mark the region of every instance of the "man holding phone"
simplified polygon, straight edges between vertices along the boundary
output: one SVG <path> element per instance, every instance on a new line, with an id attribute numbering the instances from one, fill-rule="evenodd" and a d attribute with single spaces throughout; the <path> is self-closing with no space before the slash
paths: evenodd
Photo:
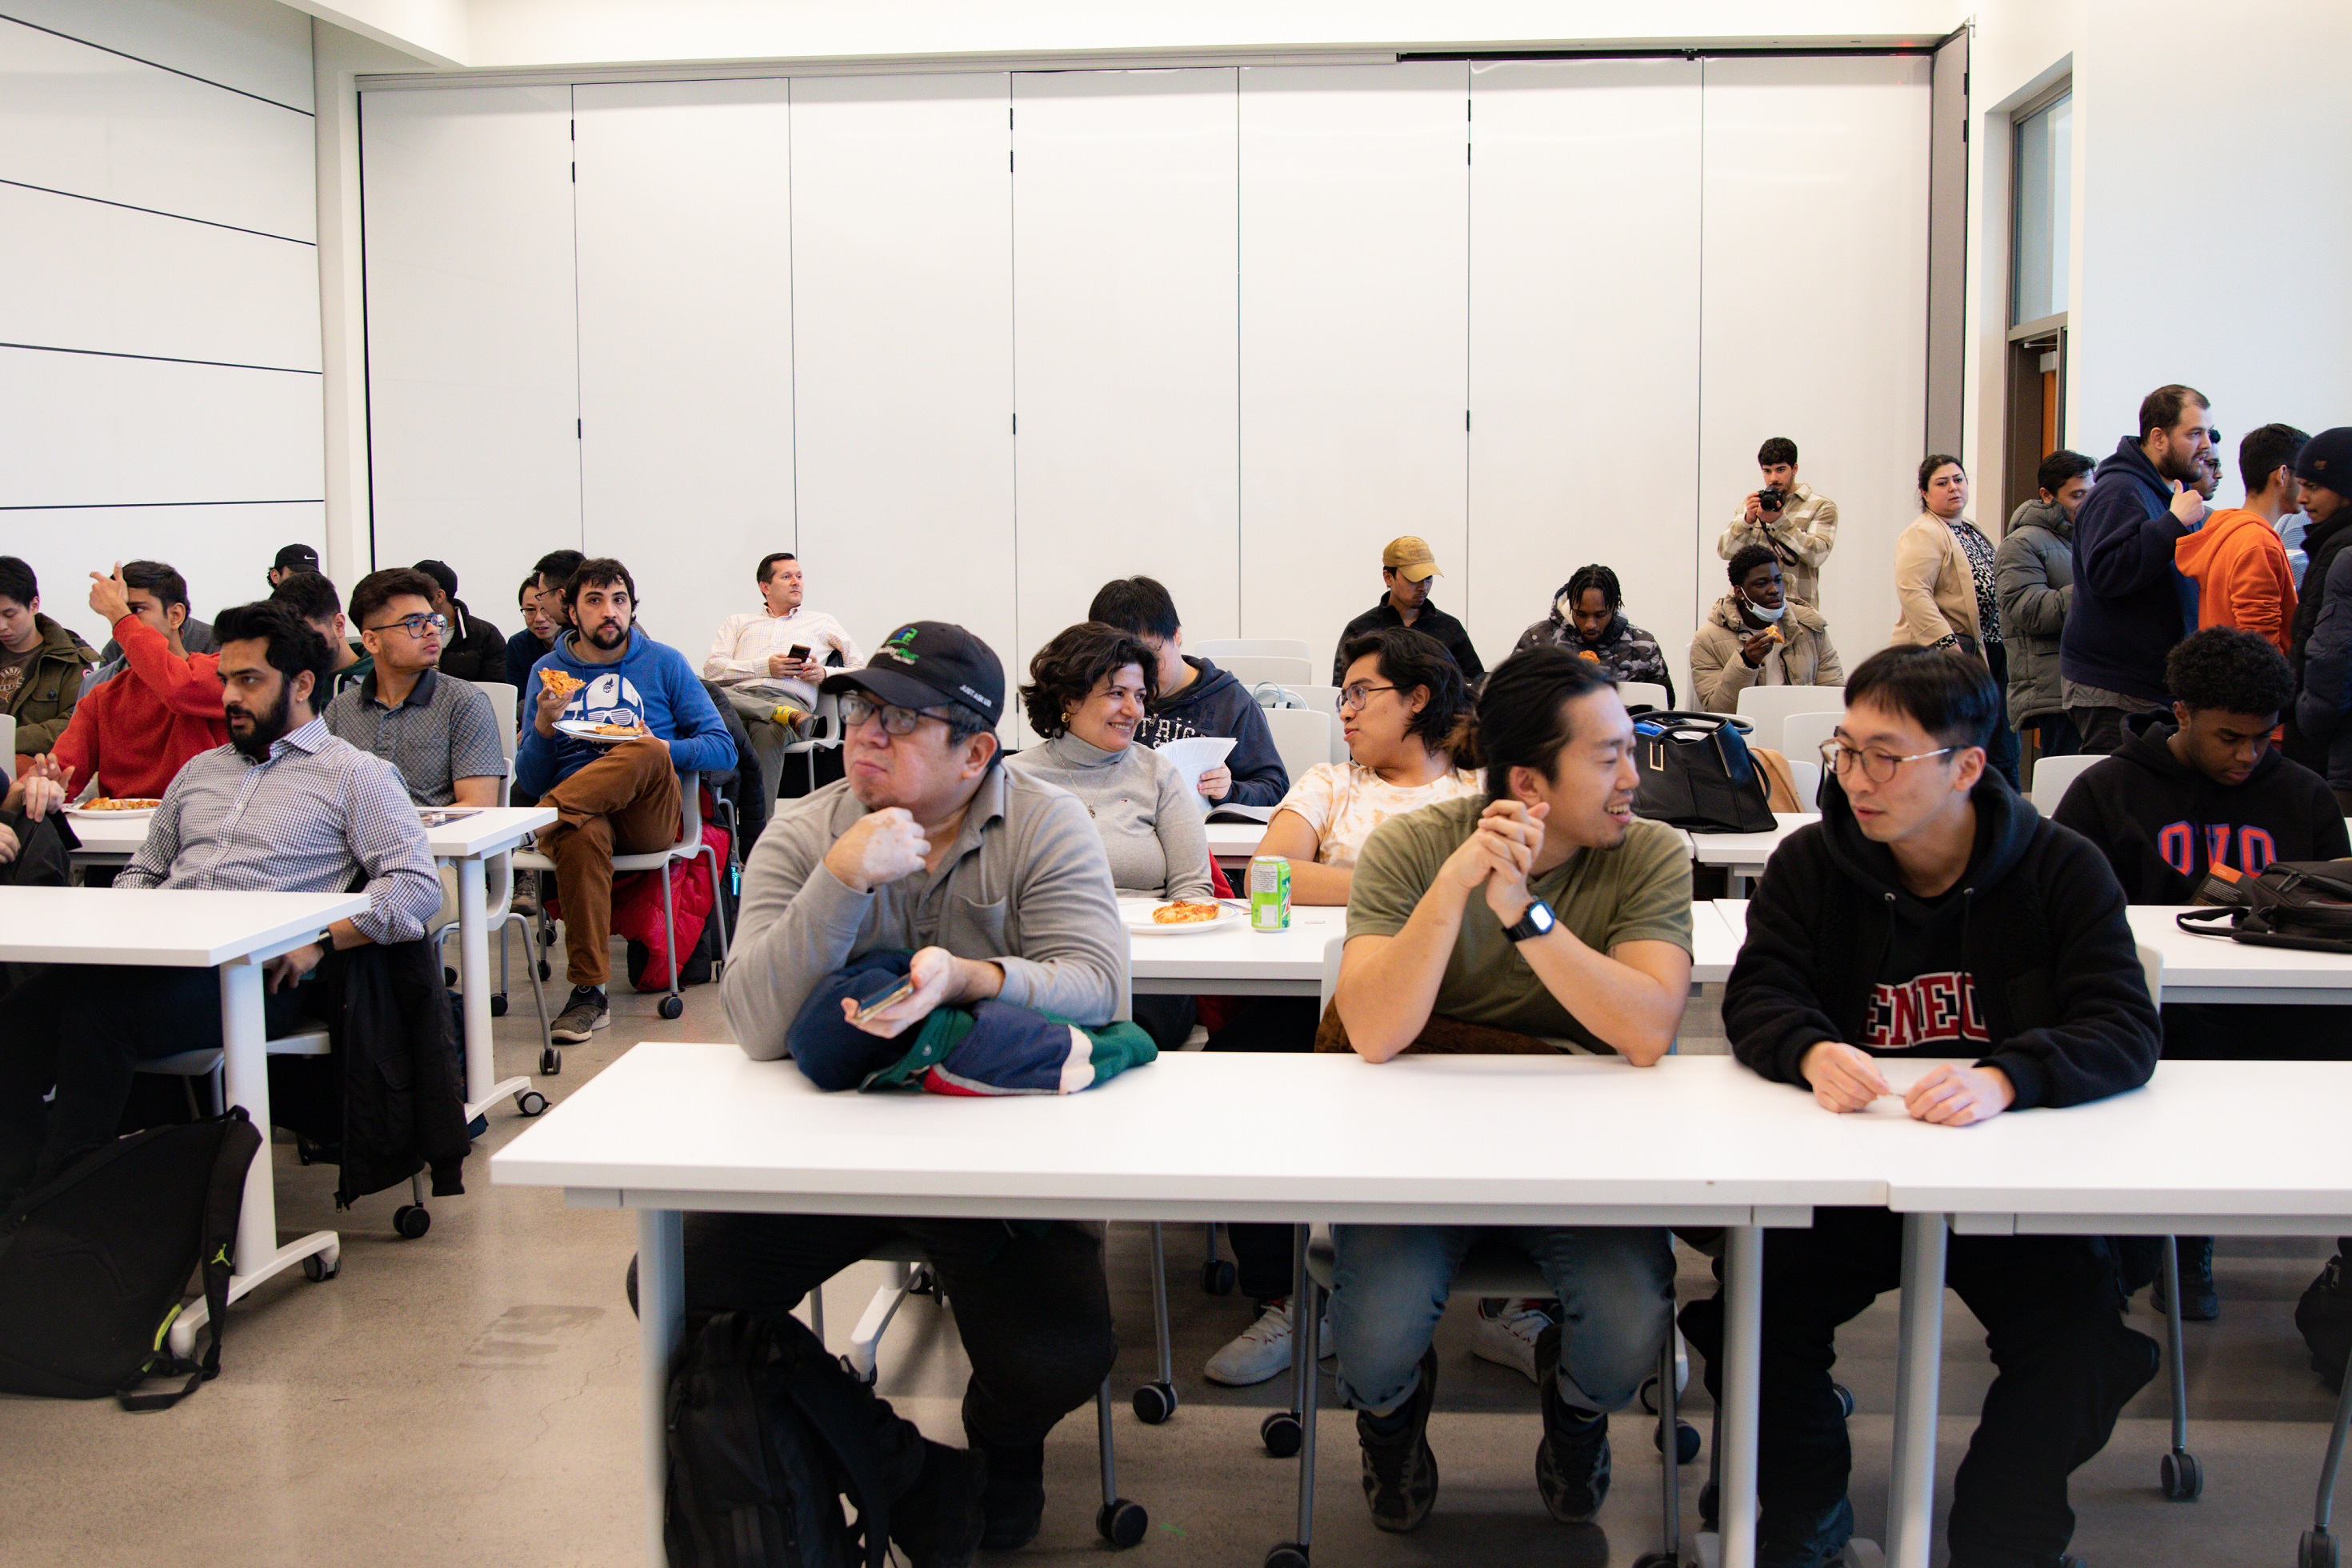
<path id="1" fill-rule="evenodd" d="M 702 677 L 717 685 L 745 722 L 772 797 L 778 793 L 784 748 L 796 740 L 815 706 L 817 683 L 825 678 L 827 659 L 837 659 L 842 668 L 856 669 L 866 662 L 856 644 L 834 616 L 804 608 L 804 569 L 792 552 L 772 552 L 761 561 L 756 575 L 763 611 L 730 616 L 721 626 L 702 665 Z"/>
<path id="2" fill-rule="evenodd" d="M 909 992 L 892 1000 L 898 979 L 842 1000 L 844 1020 L 873 1036 L 896 1038 L 940 1007 L 1002 999 L 1088 1029 L 1129 1017 L 1128 948 L 1102 840 L 1075 796 L 1001 767 L 996 733 L 1006 688 L 1001 661 L 984 642 L 958 626 L 921 620 L 897 629 L 864 668 L 828 675 L 822 689 L 842 698 L 845 778 L 780 808 L 746 864 L 736 942 L 721 988 L 730 1025 L 745 1054 L 762 1061 L 784 1057 L 793 1023 L 817 986 L 869 952 L 911 951 Z M 988 1456 L 982 1546 L 1007 1551 L 1032 1540 L 1042 1518 L 1044 1437 L 1063 1415 L 1088 1402 L 1116 1357 L 1098 1235 L 1076 1224 L 820 1215 L 689 1215 L 685 1239 L 688 1310 L 788 1313 L 808 1290 L 889 1240 L 913 1243 L 937 1270 L 973 1370 L 962 1407 L 969 1441 Z"/>

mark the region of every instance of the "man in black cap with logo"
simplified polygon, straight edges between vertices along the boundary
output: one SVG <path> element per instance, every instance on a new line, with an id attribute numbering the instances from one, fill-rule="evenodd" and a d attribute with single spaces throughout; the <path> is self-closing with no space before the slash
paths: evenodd
<path id="1" fill-rule="evenodd" d="M 921 620 L 895 630 L 864 668 L 831 674 L 819 689 L 841 697 L 845 778 L 781 806 L 744 867 L 740 921 L 721 990 L 737 1041 L 753 1059 L 782 1058 L 788 1032 L 816 984 L 876 950 L 911 950 L 912 994 L 855 1022 L 871 1034 L 895 1038 L 940 1007 L 1000 999 L 1091 1028 L 1130 1016 L 1128 948 L 1107 858 L 1087 809 L 1071 795 L 998 765 L 1005 684 L 1002 662 L 984 642 L 956 625 Z M 688 1216 L 686 1237 L 687 1309 L 785 1314 L 817 1284 L 889 1241 L 912 1242 L 937 1271 L 973 1369 L 962 1409 L 969 1442 L 987 1458 L 981 1545 L 1008 1551 L 1034 1538 L 1043 1511 L 1043 1439 L 1061 1416 L 1090 1401 L 1116 1356 L 1098 1236 L 1078 1224 L 715 1214 Z"/>
<path id="2" fill-rule="evenodd" d="M 283 546 L 277 552 L 266 576 L 268 586 L 274 591 L 284 579 L 299 573 L 320 574 L 320 556 L 314 548 L 307 544 L 297 542 Z"/>

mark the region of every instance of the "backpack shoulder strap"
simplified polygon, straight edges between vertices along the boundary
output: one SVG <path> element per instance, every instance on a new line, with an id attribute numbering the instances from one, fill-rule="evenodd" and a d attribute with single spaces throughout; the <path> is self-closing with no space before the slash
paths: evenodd
<path id="1" fill-rule="evenodd" d="M 218 1121 L 220 1138 L 209 1179 L 203 1216 L 200 1268 L 207 1310 L 207 1342 L 201 1358 L 183 1358 L 167 1354 L 163 1344 L 180 1309 L 167 1315 L 155 1338 L 154 1353 L 140 1375 L 185 1376 L 181 1387 L 149 1393 L 133 1392 L 135 1384 L 117 1392 L 118 1402 L 125 1411 L 146 1412 L 170 1408 L 218 1373 L 244 1187 L 262 1140 L 243 1106 L 233 1106 Z"/>

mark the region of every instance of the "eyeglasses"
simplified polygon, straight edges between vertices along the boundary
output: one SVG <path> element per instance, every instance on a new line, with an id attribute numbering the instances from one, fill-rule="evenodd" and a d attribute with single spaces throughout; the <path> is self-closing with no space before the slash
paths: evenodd
<path id="1" fill-rule="evenodd" d="M 1362 708 L 1373 692 L 1399 689 L 1393 685 L 1375 685 L 1358 681 L 1341 689 L 1338 696 L 1337 707 L 1340 709 Z"/>
<path id="2" fill-rule="evenodd" d="M 1857 761 L 1870 781 L 1882 784 L 1892 780 L 1900 766 L 1910 762 L 1945 755 L 1960 748 L 1948 746 L 1923 752 L 1900 756 L 1875 749 L 1857 750 L 1834 740 L 1823 742 L 1820 749 L 1823 765 L 1841 776 L 1850 773 Z"/>
<path id="3" fill-rule="evenodd" d="M 911 734 L 925 719 L 931 719 L 945 723 L 947 720 L 940 714 L 877 702 L 863 696 L 848 695 L 840 700 L 840 713 L 845 731 L 857 729 L 868 720 L 877 718 L 885 733 L 896 738 Z"/>
<path id="4" fill-rule="evenodd" d="M 439 633 L 447 631 L 450 623 L 446 617 L 436 613 L 428 615 L 413 615 L 394 622 L 362 629 L 380 633 L 397 628 L 412 638 L 420 639 L 429 632 Z"/>

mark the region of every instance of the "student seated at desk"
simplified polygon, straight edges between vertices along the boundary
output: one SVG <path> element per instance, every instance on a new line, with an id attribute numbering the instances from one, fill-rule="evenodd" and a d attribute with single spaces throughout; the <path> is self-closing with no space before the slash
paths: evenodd
<path id="1" fill-rule="evenodd" d="M 1129 1016 L 1129 954 L 1102 838 L 1072 795 L 1003 767 L 996 737 L 1006 686 L 998 656 L 961 626 L 921 620 L 895 630 L 863 668 L 829 675 L 820 689 L 842 697 L 845 778 L 782 805 L 744 867 L 740 921 L 721 991 L 736 1039 L 753 1059 L 778 1058 L 810 992 L 864 954 L 909 949 L 916 992 L 856 1026 L 895 1038 L 942 1006 L 1001 999 L 1090 1029 Z M 961 1408 L 969 1441 L 987 1457 L 982 1546 L 1011 1551 L 1036 1535 L 1044 1505 L 1044 1438 L 1063 1415 L 1088 1403 L 1117 1356 L 1097 1230 L 1074 1223 L 699 1213 L 685 1220 L 687 1310 L 786 1315 L 807 1291 L 889 1240 L 912 1241 L 938 1272 L 973 1373 Z M 894 1499 L 893 1532 L 908 1513 Z"/>
<path id="2" fill-rule="evenodd" d="M 1543 1049 L 1551 1038 L 1651 1067 L 1671 1048 L 1687 993 L 1691 963 L 1690 863 L 1679 835 L 1631 814 L 1637 776 L 1633 723 L 1609 679 L 1590 661 L 1548 646 L 1516 654 L 1487 677 L 1476 707 L 1486 791 L 1391 818 L 1369 837 L 1351 879 L 1347 944 L 1334 1006 L 1349 1047 L 1376 1063 L 1412 1047 Z M 1336 1225 L 1331 1310 L 1340 1399 L 1357 1410 L 1365 1489 L 1376 1527 L 1396 1532 L 1418 1528 L 1433 1506 L 1439 1476 L 1424 1433 L 1437 1388 L 1433 1335 L 1456 1270 L 1482 1234 L 1522 1250 L 1540 1267 L 1565 1307 L 1565 1326 L 1545 1330 L 1538 1353 L 1543 1436 L 1535 1471 L 1545 1507 L 1562 1523 L 1591 1521 L 1607 1494 L 1610 1468 L 1607 1412 L 1625 1406 L 1656 1363 L 1671 1324 L 1674 1266 L 1667 1232 L 1657 1228 Z"/>
<path id="3" fill-rule="evenodd" d="M 2272 734 L 2294 699 L 2294 677 L 2285 658 L 2263 635 L 2216 626 L 2183 640 L 2167 657 L 2164 673 L 2174 701 L 2170 723 L 2156 712 L 2126 716 L 2124 746 L 2074 781 L 2053 820 L 2083 835 L 2102 851 L 2133 903 L 2176 905 L 2195 902 L 2199 887 L 2216 869 L 2253 877 L 2273 862 L 2341 858 L 2352 853 L 2343 816 L 2326 781 L 2272 745 Z M 2162 1008 L 2164 1057 L 2183 1059 L 2352 1059 L 2352 1010 L 2331 1005 L 2228 1005 L 2167 1004 Z M 2219 1314 L 2210 1237 L 2179 1237 L 2182 1317 L 2209 1321 Z"/>
<path id="4" fill-rule="evenodd" d="M 2002 717 L 2001 696 L 1980 660 L 1937 647 L 1893 647 L 1871 657 L 1848 679 L 1844 720 L 1828 751 L 1840 789 L 1823 791 L 1823 819 L 1793 834 L 1768 866 L 1748 913 L 1747 939 L 1724 995 L 1724 1024 L 1737 1057 L 1762 1076 L 1810 1089 L 1823 1110 L 1850 1114 L 1894 1093 L 1875 1060 L 1900 1056 L 1961 1058 L 1927 1072 L 1903 1099 L 1911 1118 L 1961 1130 L 2011 1110 L 2078 1105 L 2145 1084 L 2156 1064 L 2160 1038 L 2116 880 L 2093 847 L 2043 820 L 1987 765 L 1987 743 Z M 2105 1241 L 2061 1237 L 1952 1237 L 1947 1278 L 1986 1327 L 1998 1374 L 1957 1483 L 1949 1526 L 1952 1562 L 1961 1566 L 2058 1564 L 2074 1530 L 2066 1479 L 2103 1447 L 2125 1402 L 2155 1375 L 2157 1346 L 2124 1325 L 2116 1266 Z M 1759 1568 L 1808 1568 L 1833 1562 L 1853 1532 L 1847 1424 L 1831 1378 L 1836 1331 L 1899 1282 L 1902 1219 L 1884 1209 L 1818 1208 L 1811 1229 L 1774 1231 L 1763 1253 Z M 1707 1387 L 1719 1390 L 1720 1299 L 1686 1308 L 1683 1328 L 1707 1358 Z"/>
<path id="5" fill-rule="evenodd" d="M 332 668 L 325 643 L 287 605 L 264 603 L 227 611 L 216 621 L 229 742 L 190 761 L 164 792 L 143 845 L 114 883 L 115 888 L 340 892 L 364 873 L 368 910 L 329 928 L 320 941 L 268 962 L 267 1006 L 272 1026 L 281 1029 L 299 1010 L 295 990 L 323 958 L 327 940 L 337 948 L 416 940 L 441 897 L 423 826 L 391 765 L 333 737 L 310 706 Z M 112 1138 L 129 1095 L 137 1060 L 223 1045 L 217 975 L 206 969 L 58 964 L 16 990 L 0 1006 L 10 1026 L 0 1051 L 0 1195 L 49 1177 L 84 1149 Z"/>
<path id="6" fill-rule="evenodd" d="M 420 806 L 495 806 L 507 768 L 498 714 L 478 687 L 437 668 L 447 619 L 434 608 L 431 579 L 416 570 L 394 569 L 372 573 L 354 586 L 351 612 L 372 661 L 369 672 L 333 699 L 323 715 L 332 733 L 393 763 L 414 802 Z"/>
<path id="7" fill-rule="evenodd" d="M 229 736 L 222 719 L 222 689 L 217 652 L 193 653 L 182 639 L 189 610 L 186 583 L 177 571 L 162 563 L 137 561 L 118 564 L 110 575 L 90 573 L 89 607 L 107 621 L 122 647 L 127 675 L 88 689 L 49 755 L 77 780 L 94 781 L 100 794 L 123 798 L 159 798 L 184 763 L 222 744 Z"/>
<path id="8" fill-rule="evenodd" d="M 1317 764 L 1294 784 L 1269 823 L 1255 854 L 1284 857 L 1290 865 L 1294 904 L 1345 907 L 1362 845 L 1390 817 L 1438 803 L 1481 795 L 1472 708 L 1461 670 L 1444 646 L 1422 632 L 1397 626 L 1357 637 L 1346 646 L 1338 717 L 1349 752 L 1349 763 Z M 1243 1387 L 1271 1380 L 1292 1365 L 1293 1229 L 1285 1224 L 1252 1223 L 1228 1225 L 1241 1291 L 1255 1303 L 1255 1321 L 1208 1361 L 1203 1374 L 1213 1383 Z M 1249 999 L 1208 1041 L 1208 1050 L 1310 1052 L 1319 1019 L 1319 1004 L 1305 996 Z M 1493 1358 L 1490 1335 L 1524 1338 L 1529 1347 L 1524 1358 L 1513 1349 L 1507 1363 L 1531 1371 L 1535 1313 L 1482 1316 L 1474 1347 Z"/>
<path id="9" fill-rule="evenodd" d="M 1085 805 L 1105 846 L 1115 886 L 1120 891 L 1170 900 L 1210 900 L 1216 898 L 1201 806 L 1191 796 L 1181 772 L 1165 755 L 1133 742 L 1156 689 L 1156 658 L 1139 639 L 1101 623 L 1087 622 L 1067 628 L 1037 652 L 1030 667 L 1031 682 L 1018 690 L 1030 722 L 1045 742 L 1013 755 L 1004 764 L 1016 773 L 1066 789 Z M 1181 1048 L 1195 1020 L 1190 995 L 1148 994 L 1131 998 L 1134 1019 L 1163 1051 Z"/>
<path id="10" fill-rule="evenodd" d="M 1137 733 L 1141 743 L 1154 748 L 1168 741 L 1196 736 L 1233 738 L 1234 746 L 1223 763 L 1202 772 L 1196 787 L 1205 801 L 1259 808 L 1278 803 L 1290 783 L 1262 711 L 1249 689 L 1211 660 L 1184 654 L 1182 626 L 1168 589 L 1152 578 L 1138 576 L 1105 584 L 1090 603 L 1087 617 L 1134 636 L 1154 653 L 1158 662 L 1154 699 Z"/>

